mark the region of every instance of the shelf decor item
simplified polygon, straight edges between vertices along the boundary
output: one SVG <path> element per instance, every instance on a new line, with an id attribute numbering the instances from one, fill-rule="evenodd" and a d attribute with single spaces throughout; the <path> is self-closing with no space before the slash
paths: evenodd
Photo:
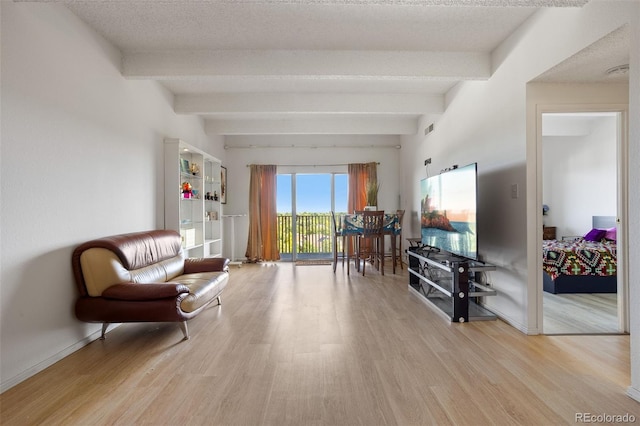
<path id="1" fill-rule="evenodd" d="M 183 198 L 191 198 L 192 192 L 192 186 L 188 181 L 187 183 L 186 181 L 182 183 L 182 190 Z"/>
<path id="2" fill-rule="evenodd" d="M 227 168 L 223 166 L 221 166 L 221 183 L 220 190 L 221 188 L 220 196 L 220 200 L 221 204 L 226 204 L 227 202 Z"/>
<path id="3" fill-rule="evenodd" d="M 181 158 L 180 161 L 180 172 L 185 174 L 189 174 L 190 172 L 190 165 L 188 160 L 184 158 Z"/>

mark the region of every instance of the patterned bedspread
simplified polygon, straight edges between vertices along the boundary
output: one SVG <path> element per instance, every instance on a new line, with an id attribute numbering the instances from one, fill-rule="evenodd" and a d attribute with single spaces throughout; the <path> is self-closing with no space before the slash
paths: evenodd
<path id="1" fill-rule="evenodd" d="M 616 275 L 616 243 L 612 241 L 594 242 L 585 241 L 581 239 L 576 241 L 567 241 L 545 240 L 543 243 L 543 268 L 550 276 L 554 280 L 560 275 L 582 275 L 605 276 Z"/>

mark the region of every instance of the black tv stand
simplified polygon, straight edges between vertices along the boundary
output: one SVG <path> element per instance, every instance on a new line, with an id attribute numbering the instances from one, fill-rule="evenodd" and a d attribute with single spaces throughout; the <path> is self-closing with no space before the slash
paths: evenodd
<path id="1" fill-rule="evenodd" d="M 477 282 L 476 275 L 481 272 L 495 270 L 495 266 L 459 257 L 428 246 L 416 245 L 408 248 L 409 266 L 409 290 L 418 295 L 427 303 L 436 307 L 441 311 L 453 322 L 462 322 L 482 320 L 495 320 L 497 316 L 480 304 L 479 297 L 492 296 L 497 292 L 488 286 Z"/>

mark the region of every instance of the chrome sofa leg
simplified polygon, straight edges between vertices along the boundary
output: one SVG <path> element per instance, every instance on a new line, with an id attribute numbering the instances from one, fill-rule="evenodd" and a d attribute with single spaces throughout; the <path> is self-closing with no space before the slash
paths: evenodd
<path id="1" fill-rule="evenodd" d="M 180 323 L 180 327 L 182 331 L 184 336 L 183 340 L 189 340 L 190 336 L 189 336 L 187 323 L 188 322 L 184 321 Z"/>
<path id="2" fill-rule="evenodd" d="M 218 305 L 221 305 L 221 297 L 219 296 L 217 296 L 217 299 Z"/>
<path id="3" fill-rule="evenodd" d="M 106 322 L 102 324 L 102 328 L 101 335 L 99 339 L 101 340 L 105 340 L 105 335 L 108 328 L 110 324 Z"/>

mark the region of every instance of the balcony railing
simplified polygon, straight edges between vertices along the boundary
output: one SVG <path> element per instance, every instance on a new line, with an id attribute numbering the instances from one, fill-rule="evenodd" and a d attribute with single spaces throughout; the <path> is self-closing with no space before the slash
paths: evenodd
<path id="1" fill-rule="evenodd" d="M 329 213 L 300 214 L 296 216 L 296 231 L 297 253 L 300 255 L 314 255 L 314 257 L 331 257 L 333 252 L 332 247 L 333 234 L 334 230 L 330 211 Z M 279 214 L 278 215 L 278 248 L 281 255 L 293 254 L 292 225 L 292 214 Z M 341 252 L 342 239 L 338 239 L 338 252 Z M 336 220 L 341 224 L 341 215 L 336 215 Z"/>

